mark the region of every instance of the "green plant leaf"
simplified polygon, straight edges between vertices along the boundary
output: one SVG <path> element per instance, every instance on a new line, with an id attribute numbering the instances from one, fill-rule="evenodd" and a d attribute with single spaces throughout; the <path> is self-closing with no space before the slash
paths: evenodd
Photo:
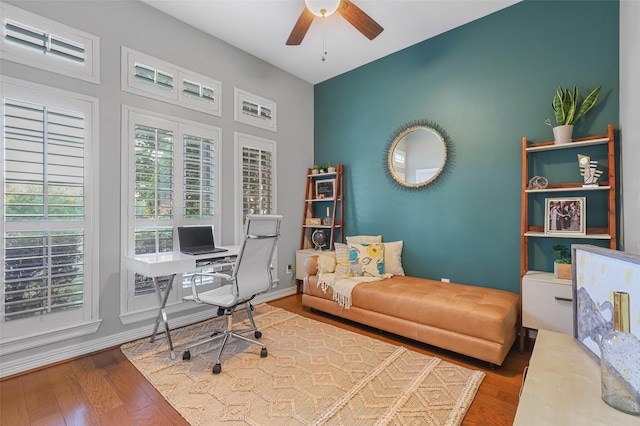
<path id="1" fill-rule="evenodd" d="M 565 125 L 564 103 L 565 93 L 563 88 L 559 87 L 556 91 L 556 93 L 552 101 L 552 108 L 554 112 L 555 118 L 558 125 Z"/>
<path id="2" fill-rule="evenodd" d="M 573 121 L 575 122 L 586 114 L 590 110 L 594 107 L 598 99 L 599 93 L 602 86 L 599 86 L 587 95 Z"/>

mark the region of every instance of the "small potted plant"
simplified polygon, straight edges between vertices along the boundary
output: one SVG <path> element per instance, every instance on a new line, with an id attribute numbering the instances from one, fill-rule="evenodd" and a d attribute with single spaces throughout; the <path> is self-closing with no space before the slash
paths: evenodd
<path id="1" fill-rule="evenodd" d="M 316 164 L 314 164 L 312 168 L 312 174 L 314 175 L 319 173 L 319 166 Z"/>
<path id="2" fill-rule="evenodd" d="M 334 173 L 335 171 L 335 167 L 333 166 L 331 162 L 327 162 L 329 163 L 324 164 L 323 168 L 329 173 Z"/>
<path id="3" fill-rule="evenodd" d="M 577 86 L 574 86 L 573 91 L 559 87 L 556 91 L 551 104 L 554 114 L 556 122 L 559 126 L 553 127 L 554 139 L 556 144 L 566 143 L 571 142 L 572 138 L 573 125 L 589 111 L 595 106 L 601 88 L 600 86 L 589 93 L 582 103 L 578 110 L 579 93 Z M 551 125 L 550 120 L 547 120 L 547 124 Z"/>
<path id="4" fill-rule="evenodd" d="M 558 257 L 554 262 L 554 277 L 557 279 L 564 279 L 571 280 L 571 253 L 569 249 L 564 245 L 554 245 L 552 248 L 553 253 Z"/>

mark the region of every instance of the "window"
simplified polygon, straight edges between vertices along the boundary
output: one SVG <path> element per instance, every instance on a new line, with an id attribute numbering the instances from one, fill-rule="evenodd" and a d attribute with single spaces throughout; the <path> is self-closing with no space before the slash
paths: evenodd
<path id="1" fill-rule="evenodd" d="M 2 18 L 3 33 L 0 43 L 0 50 L 4 59 L 20 63 L 49 71 L 74 77 L 95 83 L 99 83 L 99 38 L 76 29 L 5 4 L 0 5 L 0 14 Z"/>
<path id="2" fill-rule="evenodd" d="M 124 91 L 204 112 L 220 117 L 222 113 L 221 100 L 221 82 L 209 78 L 164 61 L 123 46 L 121 53 L 122 70 L 121 83 L 121 89 Z"/>
<path id="3" fill-rule="evenodd" d="M 2 186 L 2 208 L 3 231 L 0 237 L 3 268 L 2 313 L 0 320 L 2 338 L 15 341 L 30 334 L 44 334 L 64 328 L 71 333 L 78 333 L 73 328 L 92 324 L 97 328 L 98 307 L 97 226 L 93 213 L 98 211 L 96 192 L 98 176 L 89 173 L 97 168 L 97 159 L 93 157 L 97 144 L 97 99 L 18 80 L 2 77 L 2 162 L 4 171 Z M 32 345 L 43 344 L 40 340 Z"/>
<path id="4" fill-rule="evenodd" d="M 239 133 L 235 134 L 237 174 L 236 180 L 242 186 L 236 191 L 237 199 L 236 203 L 237 219 L 236 231 L 237 241 L 241 238 L 243 230 L 244 220 L 247 214 L 276 214 L 275 197 L 276 144 L 270 140 Z"/>
<path id="5" fill-rule="evenodd" d="M 277 131 L 277 118 L 276 116 L 277 106 L 275 102 L 269 100 L 237 88 L 234 88 L 234 100 L 235 104 L 234 113 L 234 120 L 246 124 L 275 132 Z"/>
<path id="6" fill-rule="evenodd" d="M 185 225 L 208 224 L 214 225 L 214 233 L 219 236 L 219 217 L 217 213 L 216 196 L 218 189 L 217 171 L 219 167 L 221 129 L 132 108 L 126 106 L 123 110 L 123 158 L 123 170 L 128 170 L 123 177 L 123 205 L 128 206 L 122 218 L 126 254 L 140 254 L 169 252 L 178 248 L 175 227 Z M 122 311 L 126 319 L 126 314 L 143 311 L 157 309 L 157 300 L 152 279 L 127 271 L 124 275 Z M 179 282 L 181 278 L 185 289 L 172 292 L 168 305 L 181 303 L 183 294 L 190 292 L 189 273 L 175 279 Z M 160 279 L 161 289 L 168 284 L 168 276 Z"/>

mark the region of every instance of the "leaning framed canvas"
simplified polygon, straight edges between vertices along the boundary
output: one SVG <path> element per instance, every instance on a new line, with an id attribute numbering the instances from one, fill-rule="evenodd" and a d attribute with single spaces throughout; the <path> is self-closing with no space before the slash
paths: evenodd
<path id="1" fill-rule="evenodd" d="M 324 179 L 320 180 L 316 180 L 315 185 L 315 193 L 317 199 L 333 199 L 335 192 L 335 179 Z"/>
<path id="2" fill-rule="evenodd" d="M 573 244 L 572 249 L 572 276 L 574 327 L 574 340 L 581 347 L 593 358 L 599 362 L 601 353 L 599 343 L 602 336 L 613 329 L 613 293 L 619 291 L 629 293 L 631 326 L 630 332 L 640 339 L 640 256 L 610 249 L 588 245 Z"/>
<path id="3" fill-rule="evenodd" d="M 545 199 L 545 219 L 544 232 L 547 234 L 555 234 L 562 235 L 566 234 L 585 235 L 586 231 L 586 220 L 585 216 L 586 208 L 586 197 L 566 197 L 564 198 L 549 198 Z"/>

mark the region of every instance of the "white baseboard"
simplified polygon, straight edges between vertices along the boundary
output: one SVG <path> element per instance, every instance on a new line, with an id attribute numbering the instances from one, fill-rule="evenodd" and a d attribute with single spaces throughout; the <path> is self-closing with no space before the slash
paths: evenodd
<path id="1" fill-rule="evenodd" d="M 139 328 L 93 340 L 63 347 L 8 361 L 3 360 L 0 364 L 0 378 L 20 373 L 55 363 L 102 350 L 151 335 L 153 331 L 153 323 Z M 208 319 L 216 315 L 214 310 L 209 309 L 189 315 L 170 319 L 171 329 L 184 326 Z M 267 302 L 295 294 L 297 290 L 295 286 L 259 295 L 252 301 L 254 305 Z M 164 335 L 160 334 L 158 339 L 164 339 Z"/>

